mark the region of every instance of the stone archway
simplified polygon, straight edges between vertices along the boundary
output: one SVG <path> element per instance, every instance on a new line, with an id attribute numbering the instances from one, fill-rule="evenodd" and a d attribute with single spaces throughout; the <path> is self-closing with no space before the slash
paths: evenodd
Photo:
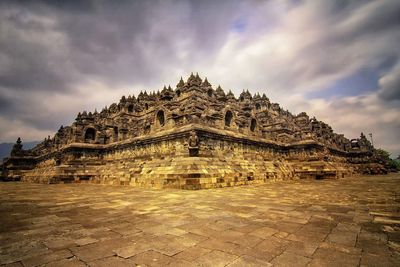
<path id="1" fill-rule="evenodd" d="M 163 110 L 159 110 L 157 113 L 156 118 L 157 116 L 157 121 L 158 123 L 161 127 L 164 126 L 165 122 L 165 115 Z"/>
<path id="2" fill-rule="evenodd" d="M 256 119 L 252 118 L 251 121 L 250 125 L 250 129 L 253 133 L 256 129 L 257 125 Z"/>
<path id="3" fill-rule="evenodd" d="M 232 122 L 233 114 L 229 109 L 225 114 L 225 125 L 226 127 L 230 127 Z"/>
<path id="4" fill-rule="evenodd" d="M 95 141 L 96 137 L 96 130 L 93 128 L 87 128 L 85 132 L 84 139 L 85 142 L 87 143 L 91 143 Z"/>

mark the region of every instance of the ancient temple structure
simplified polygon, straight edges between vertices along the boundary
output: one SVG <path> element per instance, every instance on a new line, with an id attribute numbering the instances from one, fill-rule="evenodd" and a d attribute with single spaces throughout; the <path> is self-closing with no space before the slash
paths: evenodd
<path id="1" fill-rule="evenodd" d="M 274 179 L 323 178 L 340 178 L 365 172 L 372 173 L 381 171 L 382 167 L 374 158 L 374 148 L 362 133 L 359 139 L 347 139 L 343 135 L 335 133 L 329 125 L 309 116 L 305 112 L 295 115 L 281 108 L 279 104 L 273 103 L 264 95 L 252 95 L 247 91 L 243 91 L 237 99 L 231 91 L 226 92 L 219 86 L 215 88 L 206 80 L 192 74 L 185 82 L 182 78 L 174 89 L 169 86 L 156 93 L 141 92 L 138 96 L 123 96 L 118 103 L 114 103 L 100 111 L 78 113 L 72 125 L 60 128 L 54 136 L 48 138 L 31 150 L 23 150 L 20 138 L 15 145 L 10 156 L 3 161 L 3 177 L 38 183 L 84 182 L 166 188 L 196 189 L 259 183 Z"/>

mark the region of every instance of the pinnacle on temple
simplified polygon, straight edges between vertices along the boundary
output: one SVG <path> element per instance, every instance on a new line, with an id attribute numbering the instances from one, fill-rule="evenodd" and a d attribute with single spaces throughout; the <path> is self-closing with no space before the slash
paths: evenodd
<path id="1" fill-rule="evenodd" d="M 201 86 L 202 82 L 202 80 L 199 76 L 197 72 L 195 77 L 192 72 L 190 76 L 188 79 L 187 83 L 189 87 L 192 86 Z"/>
<path id="2" fill-rule="evenodd" d="M 147 99 L 147 94 L 146 90 L 145 93 L 141 90 L 139 94 L 138 93 L 138 98 L 137 98 L 139 102 L 143 101 Z"/>
<path id="3" fill-rule="evenodd" d="M 243 90 L 239 97 L 240 101 L 249 100 L 253 99 L 252 98 L 252 97 L 249 91 L 248 90 L 244 91 L 246 90 Z"/>
<path id="4" fill-rule="evenodd" d="M 246 91 L 246 95 L 249 100 L 253 99 L 252 98 L 252 96 L 248 89 Z"/>
<path id="5" fill-rule="evenodd" d="M 231 90 L 229 90 L 226 96 L 228 100 L 236 100 L 234 95 Z"/>
<path id="6" fill-rule="evenodd" d="M 183 80 L 182 75 L 177 85 L 175 86 L 178 88 L 182 88 L 185 84 Z"/>
<path id="7" fill-rule="evenodd" d="M 211 84 L 208 82 L 207 77 L 206 77 L 202 84 L 203 87 L 211 87 Z"/>
<path id="8" fill-rule="evenodd" d="M 215 91 L 216 91 L 216 94 L 220 96 L 225 96 L 225 92 L 224 91 L 219 84 L 218 86 Z"/>
<path id="9" fill-rule="evenodd" d="M 269 101 L 269 99 L 264 92 L 262 95 L 262 98 L 260 99 L 264 100 Z"/>

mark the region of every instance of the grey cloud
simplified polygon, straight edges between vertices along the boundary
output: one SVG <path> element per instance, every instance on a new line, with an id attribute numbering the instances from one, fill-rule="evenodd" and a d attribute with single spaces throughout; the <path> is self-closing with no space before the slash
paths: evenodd
<path id="1" fill-rule="evenodd" d="M 49 7 L 57 9 L 62 10 L 69 13 L 85 13 L 94 11 L 96 2 L 99 3 L 104 1 L 81 0 L 70 1 L 56 0 L 55 0 L 44 0 L 40 1 L 35 1 Z M 117 1 L 122 3 L 124 1 L 120 0 L 122 1 Z"/>
<path id="2" fill-rule="evenodd" d="M 5 115 L 9 115 L 11 114 L 10 111 L 13 110 L 13 106 L 14 106 L 12 102 L 8 98 L 1 95 L 0 98 L 0 113 Z"/>
<path id="3" fill-rule="evenodd" d="M 35 129 L 46 130 L 53 130 L 58 128 L 60 123 L 67 122 L 72 122 L 72 118 L 75 113 L 67 114 L 63 114 L 57 111 L 57 104 L 50 111 L 48 102 L 52 99 L 50 93 L 41 95 L 37 95 L 37 93 L 27 91 L 29 92 L 16 92 L 12 95 L 0 94 L 0 117 L 22 121 L 27 127 L 31 127 Z"/>
<path id="4" fill-rule="evenodd" d="M 67 59 L 62 53 L 62 46 L 59 52 L 53 43 L 55 40 L 54 32 L 49 31 L 47 22 L 36 17 L 30 16 L 23 11 L 2 9 L 0 12 L 1 23 L 0 30 L 0 56 L 3 60 L 0 64 L 0 86 L 14 90 L 37 90 L 41 91 L 52 90 L 64 90 L 67 83 L 73 81 L 74 74 L 65 63 Z M 53 37 L 47 41 L 43 38 Z"/>
<path id="5" fill-rule="evenodd" d="M 379 82 L 380 90 L 378 91 L 379 95 L 383 100 L 390 101 L 396 101 L 400 100 L 400 65 L 397 65 L 387 74 L 380 79 Z"/>
<path id="6" fill-rule="evenodd" d="M 46 128 L 54 127 L 61 119 L 54 116 L 46 116 L 39 100 L 24 101 L 28 95 L 41 95 L 44 102 L 49 93 L 74 94 L 78 85 L 84 84 L 86 80 L 93 79 L 108 84 L 112 87 L 125 86 L 137 83 L 145 85 L 160 81 L 170 71 L 169 65 L 184 67 L 204 58 L 205 54 L 211 54 L 222 46 L 228 34 L 231 19 L 226 19 L 234 14 L 236 4 L 215 3 L 204 1 L 199 2 L 169 1 L 118 1 L 118 3 L 106 1 L 5 1 L 0 4 L 0 58 L 5 60 L 0 61 L 0 85 L 11 95 L 21 95 L 18 91 L 25 92 L 25 96 L 9 99 L 1 98 L 4 103 L 1 110 L 3 116 L 13 115 L 28 124 Z M 191 53 L 183 59 L 178 56 L 179 52 Z M 20 107 L 28 107 L 29 113 Z M 73 115 L 79 110 L 73 110 Z"/>
<path id="7" fill-rule="evenodd" d="M 355 34 L 359 33 L 370 34 L 381 31 L 387 31 L 393 29 L 400 29 L 400 1 L 374 1 L 365 6 L 360 7 L 356 12 L 354 17 L 349 19 L 347 23 L 345 21 L 345 25 L 350 24 L 355 30 L 356 28 Z"/>
<path id="8" fill-rule="evenodd" d="M 191 60 L 197 60 L 206 53 L 211 54 L 224 43 L 230 25 L 229 18 L 234 12 L 233 6 L 217 2 L 209 7 L 206 2 L 199 1 L 187 2 L 159 2 L 155 5 L 153 1 L 142 1 L 132 2 L 113 4 L 97 5 L 93 13 L 72 15 L 65 16 L 61 13 L 57 28 L 68 36 L 68 42 L 74 50 L 71 56 L 76 68 L 84 74 L 95 75 L 102 79 L 116 83 L 132 83 L 139 79 L 151 79 L 162 73 L 168 64 L 185 65 L 187 59 L 180 59 L 177 55 L 180 49 L 192 48 Z M 189 47 L 180 47 L 176 45 L 185 41 Z"/>
<path id="9" fill-rule="evenodd" d="M 400 37 L 400 2 L 393 0 L 391 1 L 333 1 L 329 4 L 324 3 L 318 6 L 320 13 L 325 15 L 317 22 L 322 24 L 324 30 L 319 39 L 304 48 L 304 55 L 309 54 L 310 59 L 317 57 L 318 63 L 311 67 L 312 71 L 308 74 L 313 76 L 338 73 L 342 69 L 357 63 L 374 68 L 378 66 L 383 62 L 400 55 L 396 42 Z M 342 3 L 338 9 L 337 3 Z M 299 73 L 300 78 L 303 73 Z"/>

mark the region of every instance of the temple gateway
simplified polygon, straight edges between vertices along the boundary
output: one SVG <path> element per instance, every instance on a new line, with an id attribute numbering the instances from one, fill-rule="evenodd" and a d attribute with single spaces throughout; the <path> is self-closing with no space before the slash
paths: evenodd
<path id="1" fill-rule="evenodd" d="M 230 90 L 226 93 L 220 86 L 214 88 L 207 80 L 193 74 L 185 81 L 181 78 L 175 89 L 164 87 L 161 92 L 141 93 L 137 96 L 122 97 L 119 103 L 114 103 L 100 111 L 79 113 L 71 126 L 61 127 L 53 137 L 49 137 L 32 149 L 24 151 L 19 137 L 9 157 L 3 160 L 2 176 L 6 179 L 43 183 L 89 182 L 93 183 L 163 188 L 198 189 L 261 183 L 270 180 L 313 178 L 311 179 L 340 178 L 365 173 L 381 173 L 383 168 L 376 159 L 373 147 L 363 134 L 358 138 L 349 140 L 341 134 L 334 133 L 330 125 L 309 116 L 305 112 L 295 115 L 281 108 L 279 104 L 270 102 L 266 96 L 257 94 L 252 96 L 248 91 L 243 91 L 237 99 Z"/>

